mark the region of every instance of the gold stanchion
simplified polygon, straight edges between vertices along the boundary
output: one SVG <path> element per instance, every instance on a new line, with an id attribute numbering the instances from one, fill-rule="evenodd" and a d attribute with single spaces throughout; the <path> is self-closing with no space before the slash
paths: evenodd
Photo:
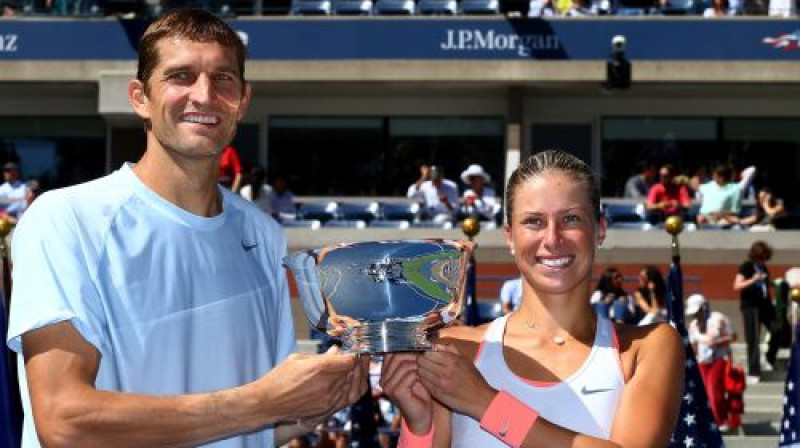
<path id="1" fill-rule="evenodd" d="M 461 223 L 461 228 L 463 232 L 468 238 L 471 242 L 473 239 L 480 231 L 480 224 L 478 219 L 473 216 L 471 216 L 464 219 Z"/>
<path id="2" fill-rule="evenodd" d="M 671 244 L 673 261 L 680 260 L 680 249 L 679 245 L 678 236 L 684 229 L 684 223 L 683 219 L 679 216 L 669 216 L 665 221 L 665 228 L 668 233 L 672 236 L 672 242 Z"/>

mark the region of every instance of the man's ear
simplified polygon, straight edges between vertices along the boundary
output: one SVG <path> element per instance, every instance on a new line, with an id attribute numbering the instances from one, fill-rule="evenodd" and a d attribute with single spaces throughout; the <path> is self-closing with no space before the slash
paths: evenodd
<path id="1" fill-rule="evenodd" d="M 134 110 L 142 119 L 149 119 L 150 115 L 148 105 L 147 95 L 144 88 L 144 84 L 140 81 L 136 79 L 132 79 L 128 85 L 128 99 Z"/>
<path id="2" fill-rule="evenodd" d="M 244 88 L 242 99 L 237 116 L 237 122 L 242 120 L 246 113 L 250 105 L 251 101 L 252 91 L 252 87 L 250 83 L 245 83 Z"/>

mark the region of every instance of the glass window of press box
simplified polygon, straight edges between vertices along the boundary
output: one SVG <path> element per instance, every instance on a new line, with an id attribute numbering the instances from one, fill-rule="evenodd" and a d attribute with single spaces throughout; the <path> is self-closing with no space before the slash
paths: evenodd
<path id="1" fill-rule="evenodd" d="M 504 121 L 502 117 L 337 117 L 277 116 L 269 119 L 269 135 L 268 176 L 283 175 L 290 180 L 292 190 L 298 195 L 371 196 L 405 196 L 408 186 L 418 178 L 420 164 L 434 164 L 442 167 L 446 177 L 461 185 L 460 174 L 469 164 L 478 163 L 491 175 L 493 185 L 501 195 L 505 155 Z"/>
<path id="2" fill-rule="evenodd" d="M 697 175 L 707 180 L 714 168 L 721 164 L 729 164 L 736 173 L 749 166 L 755 166 L 757 170 L 754 182 L 754 190 L 766 185 L 791 204 L 797 204 L 800 199 L 800 191 L 797 187 L 800 176 L 800 118 L 709 118 L 705 117 L 689 118 L 609 117 L 602 120 L 601 133 L 602 195 L 610 197 L 623 196 L 624 182 L 639 169 L 636 161 L 648 161 L 657 167 L 668 163 L 677 167 L 677 173 L 691 177 Z"/>
<path id="3" fill-rule="evenodd" d="M 25 118 L 5 118 L 0 121 L 0 165 L 10 161 L 18 162 L 23 180 L 37 179 L 45 189 L 67 186 L 97 178 L 105 174 L 106 164 L 106 126 L 101 118 L 52 117 L 27 117 Z"/>

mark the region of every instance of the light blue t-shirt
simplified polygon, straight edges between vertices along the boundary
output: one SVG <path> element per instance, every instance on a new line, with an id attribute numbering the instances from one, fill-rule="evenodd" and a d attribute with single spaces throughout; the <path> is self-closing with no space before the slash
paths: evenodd
<path id="1" fill-rule="evenodd" d="M 25 214 L 15 232 L 13 244 L 14 286 L 7 345 L 20 353 L 22 334 L 57 322 L 70 321 L 88 342 L 97 347 L 102 357 L 95 385 L 98 389 L 160 395 L 199 393 L 231 388 L 259 378 L 293 352 L 295 343 L 286 276 L 281 262 L 286 250 L 285 238 L 276 222 L 239 196 L 222 189 L 223 213 L 209 218 L 194 215 L 166 201 L 141 183 L 128 164 L 119 170 L 101 179 L 41 195 Z M 219 448 L 273 447 L 273 430 L 265 430 L 213 442 L 204 446 Z M 20 381 L 25 417 L 22 448 L 38 448 L 26 382 Z M 24 365 L 20 362 L 20 378 L 25 378 Z"/>
<path id="2" fill-rule="evenodd" d="M 741 209 L 741 193 L 739 185 L 731 182 L 721 186 L 712 180 L 700 186 L 701 200 L 701 205 L 699 213 L 706 215 L 716 212 L 726 212 L 739 213 Z"/>

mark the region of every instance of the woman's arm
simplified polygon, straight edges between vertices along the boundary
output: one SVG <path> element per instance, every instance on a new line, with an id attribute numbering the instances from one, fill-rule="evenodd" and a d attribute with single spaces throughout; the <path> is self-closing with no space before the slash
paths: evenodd
<path id="1" fill-rule="evenodd" d="M 643 310 L 644 313 L 649 313 L 656 310 L 651 308 L 644 296 L 643 296 L 639 290 L 634 290 L 634 296 L 635 302 L 638 307 Z"/>
<path id="2" fill-rule="evenodd" d="M 531 425 L 520 447 L 531 448 L 546 446 L 550 448 L 611 448 L 615 447 L 636 448 L 666 447 L 673 430 L 679 409 L 683 380 L 683 348 L 679 336 L 668 324 L 647 328 L 634 362 L 633 374 L 624 391 L 612 427 L 610 440 L 604 440 L 577 433 L 552 423 L 541 417 L 531 419 L 529 413 L 517 421 L 518 415 L 499 416 L 508 420 L 505 428 L 513 432 L 514 425 Z M 449 408 L 480 421 L 485 419 L 487 410 L 501 392 L 489 386 L 471 362 L 465 358 L 451 345 L 438 346 L 436 351 L 424 353 L 419 360 L 419 375 L 422 383 L 435 399 Z M 499 434 L 507 432 L 500 429 Z"/>
<path id="3" fill-rule="evenodd" d="M 764 279 L 766 276 L 766 274 L 757 272 L 753 276 L 748 279 L 745 278 L 743 274 L 739 273 L 735 276 L 733 287 L 734 291 L 740 291 L 752 285 L 758 281 Z"/>

